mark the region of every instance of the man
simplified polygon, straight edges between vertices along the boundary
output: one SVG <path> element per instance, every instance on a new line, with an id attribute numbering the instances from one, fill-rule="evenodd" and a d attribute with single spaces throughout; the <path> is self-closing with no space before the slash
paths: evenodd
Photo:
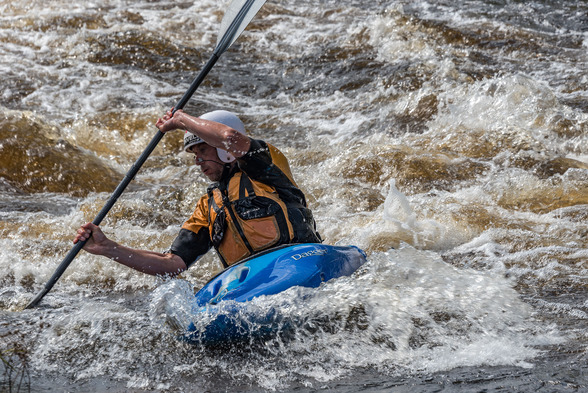
<path id="1" fill-rule="evenodd" d="M 311 211 L 307 208 L 305 197 L 294 181 L 286 158 L 279 150 L 263 141 L 249 138 L 241 121 L 235 114 L 225 111 L 209 112 L 197 118 L 179 110 L 174 113 L 170 111 L 155 124 L 161 132 L 185 129 L 184 150 L 195 155 L 195 161 L 202 171 L 212 182 L 205 195 L 201 197 L 193 214 L 184 224 L 168 252 L 163 253 L 134 249 L 119 244 L 107 238 L 97 225 L 88 223 L 81 226 L 74 241 L 86 240 L 84 250 L 94 254 L 105 256 L 136 270 L 153 275 L 176 275 L 185 270 L 213 247 L 226 267 L 260 251 L 283 244 L 321 242 Z"/>

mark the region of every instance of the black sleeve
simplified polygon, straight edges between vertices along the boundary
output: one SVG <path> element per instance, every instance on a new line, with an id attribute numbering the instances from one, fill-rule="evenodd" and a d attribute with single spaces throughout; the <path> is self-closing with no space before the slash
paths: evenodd
<path id="1" fill-rule="evenodd" d="M 173 243 L 169 251 L 174 254 L 180 256 L 185 263 L 187 267 L 189 267 L 208 251 L 211 247 L 209 233 L 207 228 L 202 228 L 197 234 L 189 230 L 182 228 Z"/>
<path id="2" fill-rule="evenodd" d="M 282 187 L 289 188 L 294 186 L 278 166 L 273 163 L 271 154 L 267 143 L 262 140 L 251 139 L 251 143 L 250 148 L 246 155 L 238 159 L 239 166 L 251 179 L 277 187 Z"/>

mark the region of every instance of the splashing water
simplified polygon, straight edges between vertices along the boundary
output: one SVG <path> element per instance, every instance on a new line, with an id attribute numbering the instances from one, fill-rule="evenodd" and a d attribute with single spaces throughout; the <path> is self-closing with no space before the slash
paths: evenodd
<path id="1" fill-rule="evenodd" d="M 81 252 L 38 309 L 22 311 L 66 255 L 77 226 L 92 219 L 153 135 L 155 120 L 180 97 L 212 50 L 223 8 L 211 1 L 177 3 L 112 0 L 73 5 L 62 1 L 0 1 L 0 72 L 3 83 L 0 104 L 0 358 L 14 365 L 15 374 L 0 368 L 2 390 L 18 376 L 34 391 L 62 389 L 92 391 L 310 391 L 407 390 L 432 391 L 459 386 L 466 390 L 577 391 L 586 390 L 588 217 L 588 105 L 586 6 L 583 2 L 464 2 L 410 1 L 269 3 L 217 65 L 185 109 L 194 115 L 222 107 L 240 114 L 250 135 L 278 146 L 288 157 L 297 182 L 304 191 L 326 244 L 355 244 L 368 252 L 368 261 L 354 276 L 330 281 L 315 289 L 293 288 L 281 294 L 253 299 L 242 314 L 232 315 L 230 303 L 216 310 L 253 331 L 263 331 L 249 316 L 273 315 L 279 334 L 247 339 L 238 345 L 194 346 L 176 338 L 191 323 L 202 329 L 215 314 L 193 316 L 192 294 L 222 267 L 212 253 L 176 280 L 165 281 L 135 273 L 111 261 Z M 167 134 L 102 225 L 107 235 L 133 248 L 166 251 L 208 185 L 181 152 L 181 135 Z"/>

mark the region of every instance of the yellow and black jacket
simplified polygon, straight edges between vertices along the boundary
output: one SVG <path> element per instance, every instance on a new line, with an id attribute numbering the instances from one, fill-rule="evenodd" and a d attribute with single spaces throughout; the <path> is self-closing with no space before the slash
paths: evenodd
<path id="1" fill-rule="evenodd" d="M 193 214 L 184 224 L 169 251 L 180 256 L 188 267 L 214 246 L 224 266 L 228 266 L 248 256 L 277 245 L 292 243 L 313 243 L 321 241 L 311 212 L 307 207 L 305 197 L 294 181 L 286 157 L 276 148 L 260 140 L 251 140 L 251 147 L 248 153 L 237 160 L 237 165 L 230 169 L 225 170 L 222 181 L 212 184 L 208 189 L 207 194 L 201 197 Z"/>

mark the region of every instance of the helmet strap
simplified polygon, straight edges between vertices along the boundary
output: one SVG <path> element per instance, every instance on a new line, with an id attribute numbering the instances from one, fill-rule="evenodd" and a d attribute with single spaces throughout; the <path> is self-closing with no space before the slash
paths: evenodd
<path id="1" fill-rule="evenodd" d="M 231 173 L 233 168 L 233 164 L 231 163 L 225 163 L 223 167 L 223 171 L 221 177 L 223 179 L 228 178 Z"/>

